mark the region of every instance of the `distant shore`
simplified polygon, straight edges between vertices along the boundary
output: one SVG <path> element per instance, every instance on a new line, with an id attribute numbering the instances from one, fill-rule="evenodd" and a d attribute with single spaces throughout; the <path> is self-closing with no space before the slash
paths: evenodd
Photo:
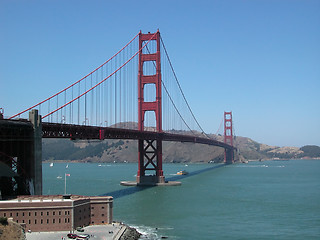
<path id="1" fill-rule="evenodd" d="M 114 162 L 104 161 L 96 161 L 78 160 L 44 160 L 41 162 L 46 163 L 53 163 L 51 162 L 58 163 L 87 163 L 114 164 Z M 280 161 L 299 160 L 320 160 L 320 157 L 316 157 L 318 158 L 291 158 L 269 159 L 249 159 L 244 161 L 246 161 L 250 162 L 257 161 Z M 182 165 L 183 164 L 193 164 L 191 163 L 198 164 L 207 164 L 207 162 L 181 162 Z M 115 162 L 118 163 L 139 163 L 137 162 Z M 164 164 L 169 163 L 167 164 L 171 164 L 171 162 L 163 162 Z M 175 162 L 177 163 L 172 163 L 175 164 L 179 164 L 180 162 Z M 240 163 L 241 163 L 241 161 L 237 162 Z"/>

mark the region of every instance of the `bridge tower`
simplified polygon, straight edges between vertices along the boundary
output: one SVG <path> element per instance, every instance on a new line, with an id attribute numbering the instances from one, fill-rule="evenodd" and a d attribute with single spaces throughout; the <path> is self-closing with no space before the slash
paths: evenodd
<path id="1" fill-rule="evenodd" d="M 225 143 L 233 147 L 233 134 L 232 117 L 232 113 L 231 111 L 229 112 L 224 112 L 224 143 Z M 225 148 L 225 153 L 224 162 L 227 164 L 232 164 L 234 161 L 234 152 L 233 148 L 231 149 L 229 149 Z"/>
<path id="2" fill-rule="evenodd" d="M 160 46 L 160 33 L 159 30 L 155 33 L 142 34 L 140 31 L 139 38 L 139 48 L 140 50 L 139 55 L 138 78 L 138 131 L 144 131 L 144 127 L 145 113 L 152 110 L 155 114 L 156 124 L 156 131 L 161 134 L 162 130 L 161 87 L 161 69 Z M 145 135 L 144 139 L 138 139 L 138 151 L 139 163 L 137 175 L 137 184 L 159 183 L 163 183 L 165 182 L 163 174 L 162 163 L 162 139 L 150 139 Z M 155 87 L 156 96 L 155 101 L 150 102 L 146 102 L 144 98 L 144 87 L 148 84 L 153 84 Z M 149 41 L 156 41 L 156 52 L 152 53 L 142 53 L 142 47 Z M 154 75 L 147 75 L 144 71 L 144 64 L 149 61 L 152 61 L 156 68 L 156 71 Z M 151 171 L 153 175 L 146 175 L 146 171 Z"/>

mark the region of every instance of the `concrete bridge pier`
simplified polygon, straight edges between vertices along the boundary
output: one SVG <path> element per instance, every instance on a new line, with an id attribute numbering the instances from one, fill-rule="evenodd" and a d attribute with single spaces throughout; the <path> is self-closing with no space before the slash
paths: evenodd
<path id="1" fill-rule="evenodd" d="M 42 195 L 42 131 L 41 116 L 39 115 L 37 110 L 32 110 L 29 114 L 29 121 L 25 120 L 11 120 L 0 118 L 0 187 L 1 197 L 8 198 L 20 195 Z"/>
<path id="2" fill-rule="evenodd" d="M 234 160 L 234 150 L 232 149 L 225 149 L 225 163 L 228 164 L 233 164 Z"/>
<path id="3" fill-rule="evenodd" d="M 33 164 L 32 163 L 33 169 L 31 170 L 32 174 L 33 184 L 34 193 L 31 192 L 31 195 L 42 195 L 42 124 L 41 115 L 38 114 L 38 110 L 34 109 L 29 112 L 29 120 L 32 124 L 33 126 L 33 145 L 32 149 L 30 149 L 32 152 L 32 160 Z"/>

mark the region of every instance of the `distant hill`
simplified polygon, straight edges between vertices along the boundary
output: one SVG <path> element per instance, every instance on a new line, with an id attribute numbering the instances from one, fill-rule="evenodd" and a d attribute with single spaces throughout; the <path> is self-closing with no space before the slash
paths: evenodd
<path id="1" fill-rule="evenodd" d="M 138 156 L 138 145 L 137 141 L 131 140 L 115 140 L 93 141 L 72 141 L 68 139 L 43 139 L 43 160 L 68 160 L 88 162 L 137 162 Z M 234 144 L 238 151 L 236 157 L 238 161 L 250 160 L 254 160 L 305 158 L 320 158 L 320 147 L 316 146 L 305 146 L 300 148 L 294 147 L 283 147 L 271 146 L 253 141 L 252 139 L 244 137 L 235 137 Z M 175 142 L 163 142 L 163 162 L 192 162 L 196 163 L 213 161 L 218 162 L 222 162 L 224 158 L 224 149 L 217 147 L 199 144 Z M 223 141 L 223 136 L 211 134 L 211 138 Z M 188 133 L 179 131 L 179 134 Z"/>
<path id="2" fill-rule="evenodd" d="M 308 145 L 303 147 L 302 146 L 301 151 L 303 151 L 303 155 L 302 153 L 301 157 L 305 157 L 318 158 L 320 155 L 320 147 L 313 145 Z"/>

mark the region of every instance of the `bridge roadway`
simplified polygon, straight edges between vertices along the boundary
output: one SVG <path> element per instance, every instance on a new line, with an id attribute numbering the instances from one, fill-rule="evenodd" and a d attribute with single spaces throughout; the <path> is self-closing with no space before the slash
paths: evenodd
<path id="1" fill-rule="evenodd" d="M 235 148 L 225 143 L 212 139 L 211 139 L 180 134 L 175 134 L 163 132 L 160 133 L 151 131 L 141 131 L 129 129 L 117 128 L 90 126 L 67 124 L 62 124 L 43 122 L 42 125 L 43 138 L 59 138 L 82 139 L 96 139 L 100 140 L 107 139 L 130 139 L 137 140 L 142 139 L 159 140 L 166 141 L 187 142 L 210 145 L 215 146 L 221 147 L 229 150 L 233 150 Z"/>

